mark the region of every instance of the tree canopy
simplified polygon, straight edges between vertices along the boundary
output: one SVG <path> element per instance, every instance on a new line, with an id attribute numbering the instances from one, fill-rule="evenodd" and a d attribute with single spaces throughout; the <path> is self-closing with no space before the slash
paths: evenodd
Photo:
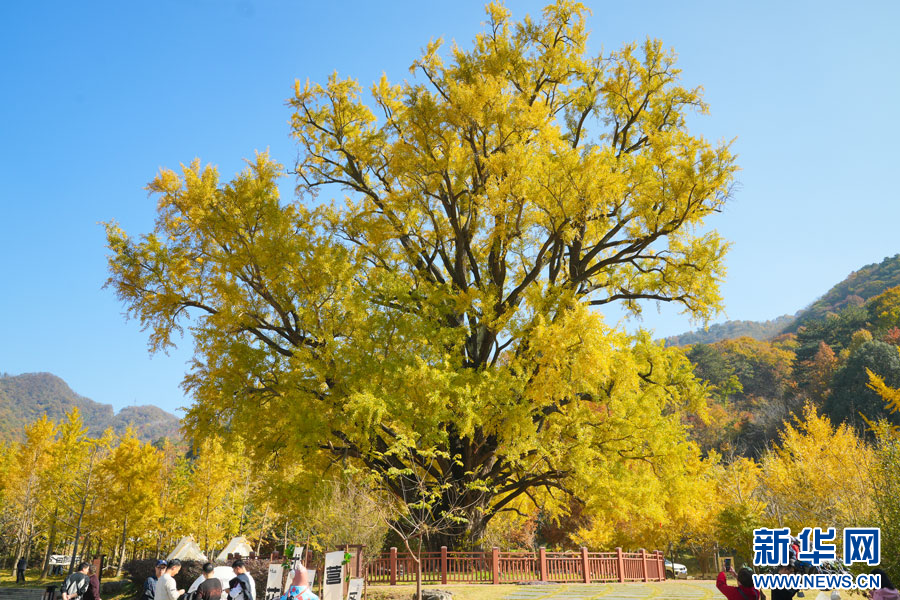
<path id="1" fill-rule="evenodd" d="M 277 456 L 282 464 L 302 464 L 305 473 L 320 473 L 332 465 L 352 471 L 400 498 L 409 498 L 405 480 L 429 481 L 434 514 L 463 505 L 467 517 L 446 541 L 454 545 L 480 537 L 490 519 L 525 499 L 562 512 L 574 495 L 592 507 L 635 501 L 649 481 L 683 474 L 696 453 L 681 424 L 684 410 L 702 410 L 703 391 L 682 353 L 608 326 L 593 308 L 617 303 L 636 316 L 645 300 L 677 303 L 700 321 L 717 312 L 726 243 L 704 222 L 728 200 L 736 165 L 727 143 L 713 144 L 687 130 L 686 115 L 707 110 L 699 90 L 681 86 L 674 54 L 652 39 L 601 55 L 588 55 L 584 6 L 564 0 L 546 7 L 540 20 L 513 22 L 507 9 L 491 3 L 486 27 L 468 50 L 456 45 L 444 56 L 441 41 L 431 42 L 410 70 L 415 80 L 395 84 L 382 77 L 366 94 L 356 80 L 332 76 L 326 84 L 296 83 L 291 130 L 299 146 L 296 199 L 285 201 L 278 193 L 285 169 L 263 153 L 230 182 L 222 183 L 215 168 L 195 161 L 176 172 L 164 169 L 149 186 L 160 204 L 154 232 L 133 239 L 114 223 L 108 224 L 110 286 L 149 333 L 151 349 L 163 350 L 186 325 L 195 341 L 195 360 L 184 384 L 196 399 L 185 420 L 192 435 L 223 431 L 244 438 L 259 458 Z M 322 203 L 316 196 L 341 190 L 347 196 Z"/>
<path id="2" fill-rule="evenodd" d="M 881 396 L 869 386 L 870 378 L 869 373 L 875 373 L 887 384 L 893 386 L 900 385 L 900 351 L 898 347 L 876 340 L 869 340 L 861 344 L 851 352 L 847 361 L 834 375 L 831 392 L 825 403 L 825 411 L 836 421 L 845 421 L 860 427 L 864 426 L 864 420 L 874 421 L 887 418 L 895 424 L 899 421 L 897 415 L 890 414 Z"/>

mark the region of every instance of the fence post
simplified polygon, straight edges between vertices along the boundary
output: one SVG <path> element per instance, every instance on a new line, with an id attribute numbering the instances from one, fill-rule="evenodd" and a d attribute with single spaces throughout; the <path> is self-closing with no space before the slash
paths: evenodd
<path id="1" fill-rule="evenodd" d="M 500 583 L 500 551 L 498 547 L 492 547 L 492 576 L 493 584 L 496 585 Z"/>
<path id="2" fill-rule="evenodd" d="M 642 562 L 642 578 L 644 582 L 648 582 L 648 568 L 646 550 L 641 547 L 640 551 Z"/>
<path id="3" fill-rule="evenodd" d="M 442 585 L 447 585 L 448 558 L 448 554 L 446 545 L 441 547 L 440 563 L 441 573 L 441 577 Z"/>
<path id="4" fill-rule="evenodd" d="M 583 567 L 583 575 L 584 583 L 588 584 L 591 583 L 590 562 L 589 563 L 588 549 L 585 547 L 581 547 L 581 555 Z"/>
<path id="5" fill-rule="evenodd" d="M 390 585 L 397 585 L 397 547 L 390 547 Z"/>
<path id="6" fill-rule="evenodd" d="M 666 573 L 664 563 L 664 557 L 662 551 L 657 550 L 657 557 L 660 581 L 665 581 L 666 577 Z"/>
<path id="7" fill-rule="evenodd" d="M 618 581 L 622 584 L 625 580 L 625 576 L 624 561 L 623 552 L 621 547 L 616 548 L 617 561 Z"/>
<path id="8" fill-rule="evenodd" d="M 546 548 L 543 546 L 541 546 L 538 551 L 539 563 L 540 581 L 548 581 L 548 575 L 549 577 L 547 566 Z"/>

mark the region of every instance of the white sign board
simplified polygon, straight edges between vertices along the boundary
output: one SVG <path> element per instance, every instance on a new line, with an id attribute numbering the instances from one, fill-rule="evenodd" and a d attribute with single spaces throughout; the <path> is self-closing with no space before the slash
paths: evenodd
<path id="1" fill-rule="evenodd" d="M 296 570 L 300 568 L 305 568 L 302 563 L 304 546 L 297 546 L 294 549 L 291 559 L 291 568 L 286 579 L 284 581 L 283 592 L 287 592 L 296 574 Z M 307 569 L 310 590 L 312 587 L 314 582 L 316 570 Z"/>
<path id="2" fill-rule="evenodd" d="M 282 594 L 282 586 L 284 573 L 282 564 L 276 563 L 271 563 L 269 566 L 265 594 L 265 600 L 277 600 Z"/>
<path id="3" fill-rule="evenodd" d="M 291 567 L 287 577 L 284 583 L 284 592 L 286 592 L 292 583 L 297 570 L 302 567 L 303 546 L 299 546 L 294 548 L 293 554 L 290 558 L 290 563 Z"/>
<path id="4" fill-rule="evenodd" d="M 325 556 L 325 562 L 322 600 L 343 600 L 344 568 L 342 564 L 344 559 L 344 551 L 329 552 Z"/>
<path id="5" fill-rule="evenodd" d="M 347 600 L 361 600 L 363 591 L 364 579 L 360 578 L 351 578 L 349 581 L 349 587 L 348 591 Z"/>
<path id="6" fill-rule="evenodd" d="M 304 546 L 298 546 L 294 548 L 292 559 L 292 569 L 298 568 L 302 561 Z"/>

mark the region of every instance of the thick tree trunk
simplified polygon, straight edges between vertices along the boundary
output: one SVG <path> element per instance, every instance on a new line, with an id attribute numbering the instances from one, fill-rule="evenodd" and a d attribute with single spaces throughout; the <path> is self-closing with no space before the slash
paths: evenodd
<path id="1" fill-rule="evenodd" d="M 441 546 L 446 546 L 450 550 L 467 550 L 478 543 L 484 536 L 490 517 L 482 513 L 469 512 L 466 516 L 469 523 L 455 523 L 441 531 L 430 535 L 426 545 L 428 551 L 440 551 Z"/>

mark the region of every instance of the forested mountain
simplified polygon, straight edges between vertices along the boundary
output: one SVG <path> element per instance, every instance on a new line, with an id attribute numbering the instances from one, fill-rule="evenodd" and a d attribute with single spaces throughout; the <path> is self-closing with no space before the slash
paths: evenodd
<path id="1" fill-rule="evenodd" d="M 861 306 L 867 301 L 888 289 L 900 285 L 900 254 L 891 257 L 887 257 L 879 263 L 869 264 L 851 273 L 843 280 L 810 305 L 793 315 L 785 315 L 764 322 L 736 320 L 711 325 L 706 329 L 701 329 L 665 338 L 666 346 L 685 346 L 699 343 L 710 344 L 724 340 L 748 337 L 758 340 L 770 340 L 784 333 L 795 333 L 799 327 L 821 319 L 830 313 L 837 313 L 849 306 Z"/>
<path id="2" fill-rule="evenodd" d="M 731 320 L 718 324 L 714 324 L 705 329 L 701 329 L 666 338 L 665 341 L 667 346 L 683 346 L 701 343 L 709 344 L 729 339 L 734 339 L 742 337 L 748 337 L 758 340 L 769 340 L 778 335 L 793 323 L 796 317 L 791 315 L 784 315 L 774 319 L 762 322 L 741 320 Z"/>
<path id="3" fill-rule="evenodd" d="M 829 313 L 837 313 L 849 306 L 860 306 L 870 299 L 880 294 L 886 290 L 900 285 L 900 253 L 891 257 L 887 257 L 879 263 L 873 263 L 865 266 L 847 276 L 844 280 L 834 286 L 824 295 L 800 313 L 795 321 L 785 328 L 784 333 L 795 332 L 800 326 L 824 317 Z"/>
<path id="4" fill-rule="evenodd" d="M 145 441 L 151 441 L 164 437 L 179 438 L 179 420 L 173 415 L 155 406 L 135 406 L 127 407 L 116 413 L 111 405 L 99 403 L 75 393 L 61 378 L 49 373 L 29 373 L 18 375 L 0 374 L 0 440 L 20 439 L 26 426 L 46 414 L 51 420 L 58 421 L 74 406 L 78 408 L 91 435 L 98 435 L 110 427 L 119 435 L 130 425 L 134 427 L 139 438 Z"/>
<path id="5" fill-rule="evenodd" d="M 798 315 L 798 320 L 768 340 L 756 340 L 746 336 L 710 342 L 681 343 L 697 375 L 709 385 L 712 420 L 694 423 L 694 437 L 707 449 L 759 456 L 778 439 L 785 426 L 808 406 L 812 406 L 836 423 L 845 423 L 865 435 L 872 435 L 870 424 L 882 419 L 900 427 L 900 400 L 890 407 L 885 399 L 894 394 L 900 399 L 900 380 L 900 259 L 898 255 L 855 272 Z"/>

